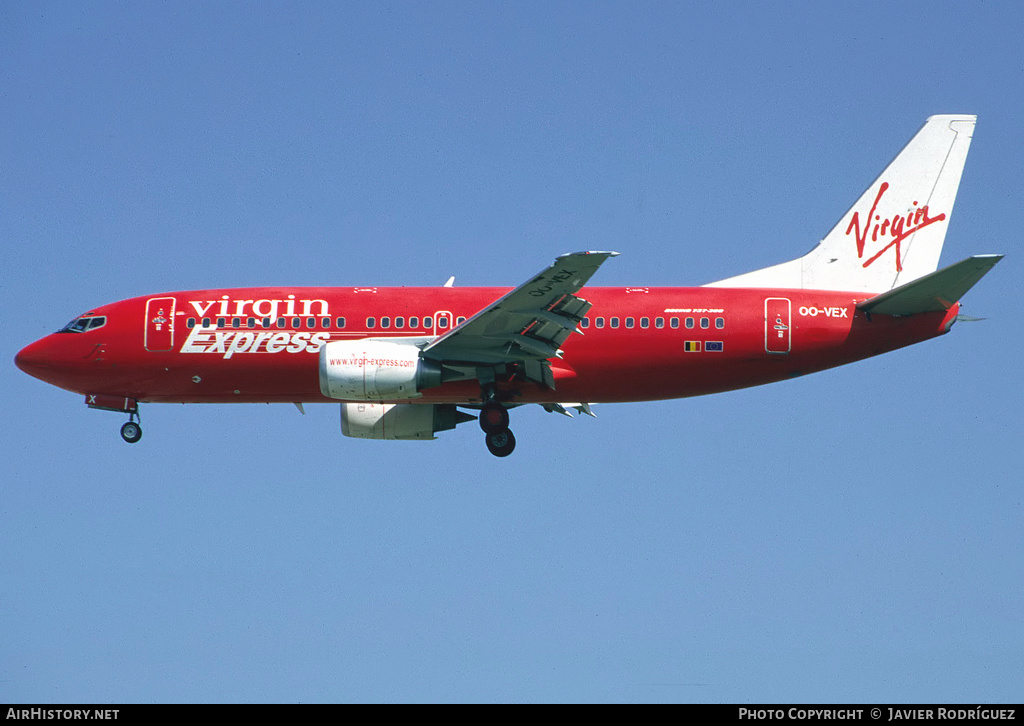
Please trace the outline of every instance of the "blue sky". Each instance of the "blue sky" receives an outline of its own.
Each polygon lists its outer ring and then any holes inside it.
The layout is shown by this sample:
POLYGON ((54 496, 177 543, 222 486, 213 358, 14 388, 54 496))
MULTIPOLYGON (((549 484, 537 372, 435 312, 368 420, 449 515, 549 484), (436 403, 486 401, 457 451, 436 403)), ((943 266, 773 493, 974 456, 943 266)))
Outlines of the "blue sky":
POLYGON ((964 702, 1019 701, 1024 678, 1021 329, 1017 312, 1021 195, 1024 6, 1019 3, 599 3, 6 3, 0 9, 0 286, 7 413, 0 423, 0 702, 322 701, 491 701, 964 702), (988 320, 959 324, 949 336, 851 366, 761 388, 689 400, 596 407, 598 418, 570 420, 526 408, 512 412, 519 448, 508 460, 491 458, 472 424, 427 443, 357 441, 340 436, 337 406, 192 406, 146 405, 143 441, 128 447, 116 433, 122 421, 15 369, 14 352, 94 305, 160 291, 248 285, 442 285, 516 285, 566 251, 614 248, 595 285, 696 285, 792 258, 813 247, 930 114, 975 113, 980 117, 942 258, 945 265, 977 252, 1009 255, 964 300, 964 312, 988 320))

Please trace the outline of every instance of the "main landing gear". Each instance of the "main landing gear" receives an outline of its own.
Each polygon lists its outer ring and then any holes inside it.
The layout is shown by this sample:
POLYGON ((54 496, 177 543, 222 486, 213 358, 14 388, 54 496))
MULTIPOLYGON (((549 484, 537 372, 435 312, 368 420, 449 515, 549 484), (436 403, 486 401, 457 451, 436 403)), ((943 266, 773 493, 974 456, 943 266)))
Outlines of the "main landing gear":
POLYGON ((121 427, 120 432, 121 436, 126 443, 136 443, 142 438, 142 431, 139 418, 138 411, 130 412, 130 420, 121 427))
POLYGON ((479 418, 480 427, 486 435, 486 444, 488 449, 494 456, 505 457, 511 454, 515 447, 516 443, 514 436, 509 428, 509 416, 507 408, 499 403, 492 401, 482 407, 479 418))

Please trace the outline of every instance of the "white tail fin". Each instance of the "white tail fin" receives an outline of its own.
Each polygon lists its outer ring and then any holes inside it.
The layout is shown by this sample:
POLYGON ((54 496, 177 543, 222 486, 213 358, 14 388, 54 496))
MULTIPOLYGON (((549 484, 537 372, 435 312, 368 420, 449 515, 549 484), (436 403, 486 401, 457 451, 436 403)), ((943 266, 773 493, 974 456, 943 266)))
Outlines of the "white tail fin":
POLYGON ((936 271, 976 120, 974 115, 942 115, 931 117, 839 222, 811 252, 798 259, 709 284, 713 287, 799 288, 872 292, 886 291, 936 271))

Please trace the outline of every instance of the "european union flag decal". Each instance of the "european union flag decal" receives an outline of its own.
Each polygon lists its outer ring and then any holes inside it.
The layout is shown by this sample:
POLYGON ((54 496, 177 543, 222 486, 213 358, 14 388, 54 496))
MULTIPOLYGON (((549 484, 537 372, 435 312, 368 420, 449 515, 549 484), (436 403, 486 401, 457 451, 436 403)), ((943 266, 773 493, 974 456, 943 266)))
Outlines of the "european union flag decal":
POLYGON ((704 346, 705 352, 723 352, 724 346, 723 341, 707 341, 704 346))

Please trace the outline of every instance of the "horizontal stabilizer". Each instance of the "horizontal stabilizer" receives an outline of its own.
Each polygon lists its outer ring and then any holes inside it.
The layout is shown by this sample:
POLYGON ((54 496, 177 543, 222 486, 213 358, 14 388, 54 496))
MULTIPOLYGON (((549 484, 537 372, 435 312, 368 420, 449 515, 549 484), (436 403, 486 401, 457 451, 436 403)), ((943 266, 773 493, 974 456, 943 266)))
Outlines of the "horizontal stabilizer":
POLYGON ((1002 259, 1003 255, 976 255, 859 303, 857 307, 865 312, 889 315, 904 315, 948 310, 997 263, 1002 259))

